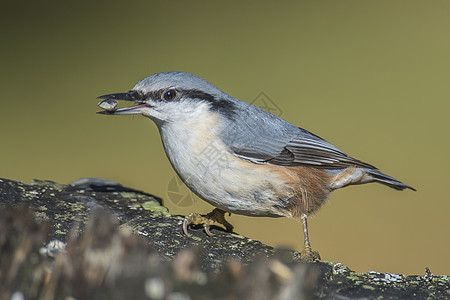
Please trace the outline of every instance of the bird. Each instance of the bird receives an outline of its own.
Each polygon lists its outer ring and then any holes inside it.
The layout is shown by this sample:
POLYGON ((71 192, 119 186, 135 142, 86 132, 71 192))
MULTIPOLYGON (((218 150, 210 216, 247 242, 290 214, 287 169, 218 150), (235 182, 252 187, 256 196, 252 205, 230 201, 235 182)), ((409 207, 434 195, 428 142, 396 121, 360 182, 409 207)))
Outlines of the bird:
POLYGON ((227 231, 232 232, 234 227, 225 219, 225 213, 264 217, 286 217, 301 220, 305 243, 300 257, 308 261, 320 261, 320 254, 311 247, 308 231, 308 218, 314 215, 327 200, 331 192, 346 186, 377 182, 397 190, 416 189, 383 173, 372 165, 351 157, 320 137, 252 104, 234 98, 202 78, 186 72, 164 72, 151 75, 141 80, 130 91, 99 96, 102 101, 98 104, 103 110, 97 113, 109 115, 141 115, 152 120, 158 128, 166 155, 176 173, 190 190, 216 208, 208 214, 191 213, 183 221, 183 231, 189 236, 188 228, 192 225, 203 225, 207 234, 211 236, 210 225, 216 223, 224 225, 227 231), (119 100, 132 102, 131 106, 116 108, 119 100))

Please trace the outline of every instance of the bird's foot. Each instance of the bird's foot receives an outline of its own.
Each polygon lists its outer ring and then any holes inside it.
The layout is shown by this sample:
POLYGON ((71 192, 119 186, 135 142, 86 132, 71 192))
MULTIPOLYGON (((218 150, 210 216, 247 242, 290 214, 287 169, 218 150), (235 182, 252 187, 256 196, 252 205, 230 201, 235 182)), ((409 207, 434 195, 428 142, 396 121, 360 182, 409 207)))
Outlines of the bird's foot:
POLYGON ((310 247, 305 247, 300 254, 300 258, 308 262, 314 262, 322 260, 318 252, 317 251, 313 251, 310 247))
POLYGON ((225 214, 226 212, 220 209, 216 208, 213 211, 205 215, 201 215, 197 213, 191 213, 185 217, 183 224, 183 231, 187 236, 191 236, 188 231, 188 227, 190 224, 197 225, 203 224, 204 229, 207 235, 211 236, 215 235, 210 231, 210 225, 217 223, 224 225, 226 229, 226 231, 231 232, 233 231, 233 227, 225 218, 225 214))

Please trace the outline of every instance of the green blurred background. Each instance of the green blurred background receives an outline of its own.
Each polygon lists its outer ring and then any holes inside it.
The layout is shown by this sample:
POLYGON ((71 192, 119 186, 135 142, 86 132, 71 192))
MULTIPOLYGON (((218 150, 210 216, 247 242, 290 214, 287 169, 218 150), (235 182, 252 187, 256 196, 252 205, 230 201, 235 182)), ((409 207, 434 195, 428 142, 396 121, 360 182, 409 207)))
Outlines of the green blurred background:
MULTIPOLYGON (((18 2, 3 4, 1 24, 1 65, 2 105, 0 111, 1 140, 0 153, 0 177, 29 182, 33 177, 65 183, 84 177, 98 177, 115 181, 162 197, 172 213, 207 212, 213 208, 202 201, 180 203, 168 193, 168 187, 175 175, 164 154, 156 127, 146 118, 95 115, 98 95, 126 91, 142 78, 156 72, 176 70, 190 72, 206 79, 234 97, 250 102, 262 91, 281 109, 282 117, 323 137, 350 155, 373 164, 385 172, 415 187, 419 190, 399 192, 377 184, 351 187, 334 192, 329 203, 310 222, 311 242, 325 260, 341 262, 358 271, 374 270, 394 273, 423 274, 426 266, 435 274, 449 274, 450 204, 448 193, 450 160, 449 118, 450 82, 450 2, 446 0, 424 1, 330 1, 264 2, 213 3, 209 1, 128 1, 18 2)), ((301 249, 303 238, 300 224, 296 220, 245 217, 233 215, 230 219, 237 232, 270 245, 301 249)), ((188 192, 180 187, 180 194, 188 192)))

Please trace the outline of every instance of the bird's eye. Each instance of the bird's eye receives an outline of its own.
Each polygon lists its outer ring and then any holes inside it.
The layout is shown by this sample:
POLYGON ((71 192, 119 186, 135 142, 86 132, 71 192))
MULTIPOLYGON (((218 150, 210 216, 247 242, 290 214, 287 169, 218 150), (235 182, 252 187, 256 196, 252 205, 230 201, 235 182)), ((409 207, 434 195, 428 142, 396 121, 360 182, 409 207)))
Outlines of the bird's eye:
POLYGON ((174 100, 176 98, 177 94, 176 90, 172 89, 167 91, 166 91, 163 96, 164 100, 169 101, 174 100))

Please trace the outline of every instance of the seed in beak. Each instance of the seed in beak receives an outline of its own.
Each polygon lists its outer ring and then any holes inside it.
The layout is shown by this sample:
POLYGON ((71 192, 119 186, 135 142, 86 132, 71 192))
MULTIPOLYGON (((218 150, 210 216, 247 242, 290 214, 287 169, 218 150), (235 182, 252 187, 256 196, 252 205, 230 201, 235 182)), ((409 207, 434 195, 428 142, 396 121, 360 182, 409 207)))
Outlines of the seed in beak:
POLYGON ((116 106, 117 108, 118 102, 115 100, 111 99, 107 99, 98 103, 98 106, 108 112, 112 112, 116 111, 116 106))

